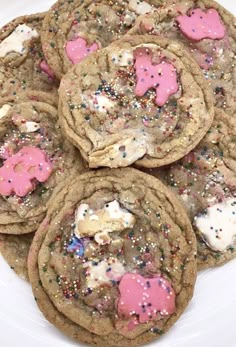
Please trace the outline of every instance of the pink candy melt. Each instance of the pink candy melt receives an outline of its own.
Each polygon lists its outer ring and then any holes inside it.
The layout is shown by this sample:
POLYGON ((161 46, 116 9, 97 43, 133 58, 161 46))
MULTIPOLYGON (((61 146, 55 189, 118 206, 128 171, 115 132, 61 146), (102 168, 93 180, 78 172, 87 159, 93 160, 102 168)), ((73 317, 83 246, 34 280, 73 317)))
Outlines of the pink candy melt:
POLYGON ((127 327, 128 331, 130 331, 134 330, 137 326, 138 325, 139 325, 138 321, 135 319, 134 319, 129 322, 127 327))
POLYGON ((43 60, 40 64, 40 69, 51 78, 53 79, 55 76, 53 72, 45 60, 43 60))
POLYGON ((163 106, 168 100, 170 96, 174 94, 178 91, 177 74, 175 69, 173 65, 165 62, 163 62, 157 65, 152 65, 152 58, 149 51, 146 48, 136 49, 135 56, 136 61, 135 66, 137 78, 137 84, 135 90, 135 96, 144 96, 147 91, 152 88, 156 89, 156 104, 159 106, 163 106))
POLYGON ((97 43, 92 44, 89 48, 87 45, 87 41, 80 37, 75 40, 67 42, 66 47, 66 52, 68 57, 74 65, 80 62, 86 58, 87 56, 93 52, 95 52, 99 48, 97 43))
POLYGON ((130 319, 132 315, 137 315, 139 318, 139 323, 145 323, 154 319, 158 312, 164 316, 169 315, 175 312, 175 293, 169 282, 160 276, 153 278, 145 278, 141 275, 130 273, 126 273, 122 278, 119 285, 120 297, 118 304, 118 313, 120 317, 130 319))
POLYGON ((177 17, 177 22, 179 23, 180 29, 185 36, 190 39, 197 41, 208 38, 211 39, 220 39, 224 38, 225 34, 225 28, 222 22, 218 13, 215 9, 210 9, 205 12, 200 9, 191 10, 190 15, 182 15, 177 17))
POLYGON ((0 194, 4 196, 8 196, 15 193, 18 197, 24 197, 35 188, 35 184, 31 181, 35 179, 41 182, 45 182, 50 176, 52 172, 51 164, 47 162, 47 158, 43 151, 36 147, 23 147, 20 151, 6 160, 3 165, 0 169, 0 194))

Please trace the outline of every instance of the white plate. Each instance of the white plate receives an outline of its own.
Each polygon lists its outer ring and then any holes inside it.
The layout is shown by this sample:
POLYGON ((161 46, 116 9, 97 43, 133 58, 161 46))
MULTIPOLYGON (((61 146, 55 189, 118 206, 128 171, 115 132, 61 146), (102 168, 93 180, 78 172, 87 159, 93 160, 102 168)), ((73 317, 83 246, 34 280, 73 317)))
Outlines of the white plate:
MULTIPOLYGON (((235 327, 236 315, 236 261, 233 261, 222 267, 205 271, 199 274, 194 297, 185 313, 171 330, 171 331, 158 341, 148 346, 152 347, 197 347, 201 346, 214 347, 236 347, 236 331, 235 327)), ((31 292, 30 286, 26 283, 18 278, 0 256, 0 346, 5 347, 65 347, 80 346, 79 344, 65 337, 46 321, 38 309, 31 292)), ((49 0, 42 0, 38 1, 30 0, 0 0, 0 26, 17 16, 46 10, 55 1, 49 0)), ((217 1, 229 10, 236 15, 236 2, 232 0, 217 1)))

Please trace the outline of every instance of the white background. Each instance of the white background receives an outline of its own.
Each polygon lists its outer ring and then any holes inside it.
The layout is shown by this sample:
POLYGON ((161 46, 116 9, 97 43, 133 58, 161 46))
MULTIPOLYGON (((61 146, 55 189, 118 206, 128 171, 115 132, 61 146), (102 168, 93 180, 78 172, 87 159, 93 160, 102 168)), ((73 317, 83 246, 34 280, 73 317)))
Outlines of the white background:
MULTIPOLYGON (((201 346, 214 347, 236 347, 236 261, 233 261, 222 267, 205 271, 199 274, 196 287, 194 299, 190 304, 186 312, 171 330, 171 331, 159 340, 148 346, 153 347, 197 347, 201 346)), ((0 256, 0 347, 65 347, 80 346, 79 344, 65 337, 46 321, 38 309, 34 301, 29 285, 17 277, 0 256)), ((4 24, 15 17, 20 15, 29 14, 42 11, 46 11, 54 1, 50 0, 0 0, 0 25, 4 24)), ((223 0, 219 2, 236 15, 236 4, 235 0, 223 0)))

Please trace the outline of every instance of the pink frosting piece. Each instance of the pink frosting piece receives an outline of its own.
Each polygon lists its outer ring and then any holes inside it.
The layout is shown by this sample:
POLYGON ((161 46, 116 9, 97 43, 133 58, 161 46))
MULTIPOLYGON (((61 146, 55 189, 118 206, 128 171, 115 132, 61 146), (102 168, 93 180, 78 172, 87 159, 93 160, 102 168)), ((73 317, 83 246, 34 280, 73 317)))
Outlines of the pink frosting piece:
POLYGON ((74 65, 80 62, 86 58, 87 56, 93 52, 94 52, 99 49, 99 47, 97 43, 92 44, 89 48, 89 46, 87 46, 87 41, 84 39, 80 37, 77 38, 77 39, 67 42, 66 47, 66 52, 68 57, 74 65))
POLYGON ((40 64, 40 68, 42 71, 43 72, 48 75, 48 77, 52 78, 52 80, 55 76, 53 72, 46 61, 44 59, 40 64))
POLYGON ((3 165, 0 169, 0 194, 4 196, 8 196, 14 193, 20 197, 24 197, 35 188, 35 183, 31 181, 35 179, 41 182, 45 182, 50 176, 52 172, 52 166, 47 160, 45 153, 37 147, 23 147, 21 150, 6 160, 3 165))
POLYGON ((120 317, 130 319, 132 315, 139 315, 139 323, 145 323, 156 318, 157 312, 164 316, 169 315, 175 312, 175 293, 169 282, 160 276, 153 278, 145 278, 138 274, 130 273, 126 273, 122 278, 119 285, 120 297, 118 304, 118 313, 120 317))
POLYGON ((136 50, 134 54, 136 59, 135 64, 136 73, 137 77, 137 82, 135 90, 135 96, 144 96, 147 91, 152 88, 156 89, 156 99, 155 101, 158 106, 163 106, 168 100, 171 95, 175 94, 178 90, 177 74, 175 68, 172 64, 164 62, 157 65, 152 65, 152 58, 149 50, 145 48, 141 48, 136 50))
POLYGON ((190 39, 197 41, 208 38, 211 39, 220 39, 224 38, 226 30, 217 11, 214 9, 210 9, 205 12, 199 8, 197 9, 191 10, 190 15, 181 15, 177 17, 177 22, 179 23, 180 29, 185 36, 190 39))

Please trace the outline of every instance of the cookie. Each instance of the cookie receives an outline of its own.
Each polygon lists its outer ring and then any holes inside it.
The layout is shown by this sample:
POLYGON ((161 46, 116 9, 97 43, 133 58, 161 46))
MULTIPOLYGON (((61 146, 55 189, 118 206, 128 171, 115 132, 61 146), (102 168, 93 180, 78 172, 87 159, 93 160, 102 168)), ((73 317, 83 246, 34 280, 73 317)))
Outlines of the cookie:
POLYGON ((76 171, 80 172, 84 167, 83 162, 79 153, 75 148, 66 141, 62 135, 58 122, 57 108, 53 107, 56 101, 50 96, 38 92, 36 98, 33 92, 28 92, 29 100, 19 101, 12 104, 8 98, 0 100, 0 159, 1 163, 0 172, 0 233, 9 234, 23 234, 35 231, 45 215, 48 203, 58 184, 73 172, 76 171))
POLYGON ((140 17, 135 26, 129 33, 134 35, 143 34, 159 35, 181 42, 184 46, 197 62, 201 68, 209 86, 212 90, 214 95, 215 106, 221 108, 230 115, 235 115, 236 111, 236 97, 235 93, 236 81, 235 77, 236 73, 235 61, 236 47, 236 24, 235 17, 220 5, 214 1, 206 0, 184 0, 180 1, 166 1, 162 7, 156 13, 140 17))
POLYGON ((46 15, 43 26, 42 38, 43 48, 47 61, 55 75, 60 79, 73 65, 80 62, 90 54, 100 48, 105 47, 125 34, 134 24, 136 18, 141 14, 152 12, 163 2, 160 0, 150 0, 146 1, 130 0, 112 0, 108 2, 105 0, 90 0, 82 1, 80 0, 66 1, 59 0, 46 15))
POLYGON ((183 203, 186 210, 191 220, 197 237, 198 245, 198 267, 201 269, 223 264, 236 256, 235 240, 236 232, 235 228, 236 220, 236 157, 235 153, 236 145, 236 125, 234 119, 217 108, 215 119, 211 128, 206 136, 195 150, 188 154, 184 159, 161 172, 157 171, 151 173, 156 175, 171 187, 183 203))
POLYGON ((169 164, 181 158, 197 145, 206 133, 212 123, 214 112, 212 96, 198 66, 184 50, 177 43, 152 36, 147 36, 126 37, 122 40, 92 55, 69 71, 62 80, 60 87, 59 115, 61 123, 66 135, 71 142, 80 149, 81 153, 88 163, 90 168, 105 166, 113 168, 127 166, 133 163, 145 167, 157 167, 169 164))
POLYGON ((29 249, 33 239, 34 233, 30 233, 23 235, 14 235, 0 234, 0 252, 7 262, 12 269, 23 279, 28 280, 27 260, 28 256, 29 249))
POLYGON ((36 102, 41 102, 46 103, 54 107, 54 108, 58 108, 58 94, 54 94, 44 92, 40 92, 35 90, 29 89, 24 90, 26 91, 19 91, 13 95, 9 95, 4 97, 0 97, 0 103, 1 107, 0 114, 0 120, 4 114, 4 109, 5 111, 9 108, 13 106, 17 103, 27 102, 31 101, 36 102))
POLYGON ((45 13, 19 17, 1 28, 0 35, 0 97, 10 96, 14 96, 29 89, 32 89, 57 94, 58 83, 53 73, 50 69, 46 62, 43 54, 40 36, 42 28, 42 25, 45 13))
POLYGON ((168 330, 182 313, 192 296, 196 273, 196 240, 185 212, 178 200, 160 181, 135 169, 127 168, 123 169, 91 171, 72 180, 61 191, 50 206, 46 217, 36 234, 30 249, 28 265, 30 279, 37 304, 47 319, 67 335, 79 341, 98 346, 135 346, 152 341, 168 330))

